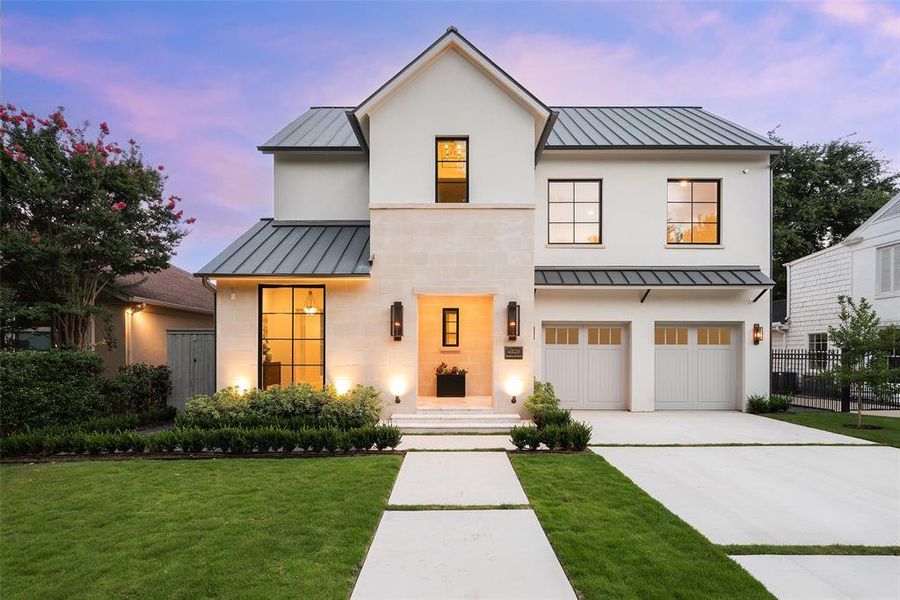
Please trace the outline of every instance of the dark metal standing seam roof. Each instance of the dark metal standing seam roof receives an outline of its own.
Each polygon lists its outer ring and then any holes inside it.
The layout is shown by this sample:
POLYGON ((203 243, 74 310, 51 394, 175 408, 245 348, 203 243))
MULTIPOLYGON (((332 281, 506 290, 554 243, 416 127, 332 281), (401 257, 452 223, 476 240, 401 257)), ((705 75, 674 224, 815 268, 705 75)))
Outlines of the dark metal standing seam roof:
POLYGON ((725 266, 703 267, 686 266, 677 267, 535 267, 535 286, 614 286, 637 287, 704 287, 717 286, 772 287, 776 283, 756 266, 725 266))
MULTIPOLYGON (((699 107, 550 107, 559 113, 544 146, 545 150, 636 149, 725 149, 776 150, 782 148, 777 143, 766 137, 750 131, 699 107)), ((362 151, 346 113, 355 107, 312 107, 258 148, 264 151, 287 150, 330 150, 362 151)))
POLYGON ((326 277, 368 276, 370 271, 369 250, 370 227, 368 221, 277 221, 263 218, 200 270, 196 276, 308 276, 326 277))

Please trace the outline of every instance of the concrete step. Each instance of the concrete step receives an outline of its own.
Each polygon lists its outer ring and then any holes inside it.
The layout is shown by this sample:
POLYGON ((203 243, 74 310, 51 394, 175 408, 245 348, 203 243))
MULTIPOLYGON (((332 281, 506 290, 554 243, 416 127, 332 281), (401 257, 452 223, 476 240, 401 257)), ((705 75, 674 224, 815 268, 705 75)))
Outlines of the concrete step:
POLYGON ((475 409, 437 410, 431 410, 421 410, 416 413, 404 414, 396 414, 392 416, 391 422, 406 432, 432 432, 436 431, 455 432, 507 432, 511 427, 525 423, 517 413, 496 413, 475 409))

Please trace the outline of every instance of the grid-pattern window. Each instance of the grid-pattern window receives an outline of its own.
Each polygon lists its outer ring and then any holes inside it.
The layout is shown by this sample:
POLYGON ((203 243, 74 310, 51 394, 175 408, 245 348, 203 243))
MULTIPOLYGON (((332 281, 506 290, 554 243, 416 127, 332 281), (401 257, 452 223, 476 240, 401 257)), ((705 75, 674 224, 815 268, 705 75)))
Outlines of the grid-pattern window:
POLYGON ((545 343, 549 345, 579 345, 579 328, 575 327, 545 327, 545 343))
POLYGON ((267 388, 277 384, 283 386, 291 383, 306 383, 319 387, 324 386, 325 358, 325 290, 323 286, 260 286, 260 366, 262 387, 267 388))
POLYGON ((827 333, 812 333, 808 335, 809 364, 811 368, 818 369, 825 369, 827 366, 828 337, 827 333))
POLYGON ((436 203, 468 203, 468 138, 436 138, 436 203))
POLYGON ((549 180, 548 185, 548 243, 553 244, 601 244, 601 228, 602 184, 600 180, 549 180))
POLYGON ((668 180, 667 211, 667 244, 720 244, 720 182, 716 180, 692 180, 668 180))
POLYGON ((622 327, 587 327, 587 341, 588 345, 621 345, 622 341, 622 327))
POLYGON ((882 247, 877 249, 876 262, 878 289, 878 294, 886 294, 900 291, 900 245, 882 247))
POLYGON ((655 327, 655 345, 687 345, 687 327, 655 327))
POLYGON ((732 330, 728 327, 697 327, 697 343, 700 345, 731 345, 731 337, 732 330))
POLYGON ((445 347, 459 347, 459 308, 444 308, 442 322, 442 345, 445 347))

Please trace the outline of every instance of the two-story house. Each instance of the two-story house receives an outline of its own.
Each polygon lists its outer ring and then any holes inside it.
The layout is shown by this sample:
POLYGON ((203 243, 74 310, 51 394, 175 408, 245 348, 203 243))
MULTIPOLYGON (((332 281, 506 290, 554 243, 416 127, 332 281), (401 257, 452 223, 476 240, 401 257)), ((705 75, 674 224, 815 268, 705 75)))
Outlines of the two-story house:
POLYGON ((781 323, 772 324, 782 330, 784 348, 819 352, 834 348, 828 337, 828 327, 839 325, 839 309, 838 296, 843 295, 859 300, 864 297, 871 303, 884 325, 900 325, 900 193, 889 200, 868 219, 842 241, 832 246, 787 263, 787 290, 786 313, 781 323))
POLYGON ((429 408, 463 407, 501 414, 517 413, 535 378, 552 382, 567 407, 648 411, 656 409, 743 409, 745 395, 769 391, 769 323, 771 187, 770 159, 781 150, 774 142, 697 107, 550 107, 538 99, 452 28, 356 107, 312 107, 258 148, 274 157, 274 217, 260 220, 197 274, 217 281, 217 385, 266 386, 296 382, 373 385, 384 392, 386 415, 412 413, 429 408), (441 362, 466 370, 464 398, 438 397, 435 369, 441 362))

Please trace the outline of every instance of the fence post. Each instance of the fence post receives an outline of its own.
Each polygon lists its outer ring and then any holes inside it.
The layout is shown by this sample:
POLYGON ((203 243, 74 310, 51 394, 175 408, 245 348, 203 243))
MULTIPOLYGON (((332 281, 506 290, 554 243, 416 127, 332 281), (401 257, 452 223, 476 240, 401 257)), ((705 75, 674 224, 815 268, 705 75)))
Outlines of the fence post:
MULTIPOLYGON (((848 383, 844 381, 841 382, 840 392, 841 412, 850 412, 850 387, 848 383)), ((842 368, 844 366, 847 358, 843 350, 841 350, 840 359, 842 368)))

